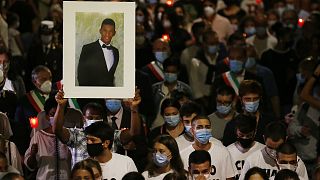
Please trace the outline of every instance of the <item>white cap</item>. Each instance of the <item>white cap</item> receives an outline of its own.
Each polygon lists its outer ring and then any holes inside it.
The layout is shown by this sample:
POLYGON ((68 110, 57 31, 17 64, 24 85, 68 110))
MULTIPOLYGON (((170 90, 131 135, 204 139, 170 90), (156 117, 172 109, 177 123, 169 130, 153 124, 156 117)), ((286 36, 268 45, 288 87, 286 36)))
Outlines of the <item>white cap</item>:
POLYGON ((49 20, 44 20, 42 21, 41 22, 41 26, 47 26, 48 29, 52 29, 54 26, 54 22, 49 20))

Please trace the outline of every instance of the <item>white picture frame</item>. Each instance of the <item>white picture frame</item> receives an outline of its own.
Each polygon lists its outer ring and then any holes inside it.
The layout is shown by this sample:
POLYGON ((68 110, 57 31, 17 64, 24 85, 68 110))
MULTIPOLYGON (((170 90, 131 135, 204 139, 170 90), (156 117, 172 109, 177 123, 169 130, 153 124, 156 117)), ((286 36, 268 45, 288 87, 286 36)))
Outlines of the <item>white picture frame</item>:
MULTIPOLYGON (((63 4, 63 66, 63 88, 66 98, 130 98, 134 97, 135 83, 135 2, 108 2, 64 1, 63 4), (112 18, 116 23, 116 33, 111 42, 119 51, 119 62, 115 74, 115 87, 101 86, 79 86, 77 79, 77 67, 82 46, 98 40, 100 37, 99 29, 104 18, 112 18)), ((87 74, 90 78, 90 74, 96 72, 88 72, 87 74)))

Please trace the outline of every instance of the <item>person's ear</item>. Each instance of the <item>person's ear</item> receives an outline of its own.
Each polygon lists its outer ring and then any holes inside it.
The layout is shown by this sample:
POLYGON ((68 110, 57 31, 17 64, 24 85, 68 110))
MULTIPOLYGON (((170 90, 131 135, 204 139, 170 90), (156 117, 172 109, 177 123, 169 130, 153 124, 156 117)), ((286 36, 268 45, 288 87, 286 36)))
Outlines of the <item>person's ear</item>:
POLYGON ((117 35, 116 34, 116 31, 114 31, 113 36, 117 35))
POLYGON ((105 140, 102 145, 103 145, 104 150, 105 149, 108 149, 109 148, 110 140, 105 140))

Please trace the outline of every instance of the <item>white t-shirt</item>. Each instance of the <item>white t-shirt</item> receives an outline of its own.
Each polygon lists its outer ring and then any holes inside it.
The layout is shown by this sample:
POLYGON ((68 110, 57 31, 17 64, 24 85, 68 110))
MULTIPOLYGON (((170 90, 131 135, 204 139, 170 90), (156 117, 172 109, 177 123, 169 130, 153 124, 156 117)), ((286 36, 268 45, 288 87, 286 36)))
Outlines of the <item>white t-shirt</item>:
MULTIPOLYGON (((184 149, 188 147, 194 143, 194 141, 190 141, 186 139, 184 135, 180 135, 179 137, 175 138, 176 142, 177 142, 178 146, 180 152, 184 150, 184 149)), ((212 137, 208 140, 211 142, 216 145, 220 145, 223 146, 222 142, 219 140, 215 138, 212 137)))
MULTIPOLYGON (((249 169, 256 166, 261 168, 266 171, 270 178, 274 176, 275 176, 278 171, 279 170, 277 165, 275 164, 275 160, 272 159, 266 154, 265 149, 264 147, 263 149, 256 151, 249 156, 247 158, 242 169, 241 174, 239 180, 243 180, 246 173, 249 169), (271 162, 269 163, 266 162, 271 162)), ((298 163, 298 165, 296 171, 297 174, 304 179, 308 179, 308 175, 306 169, 306 168, 303 162, 300 158, 301 157, 297 157, 298 163)))
POLYGON ((142 174, 143 177, 147 180, 163 180, 164 177, 168 174, 172 173, 174 171, 171 170, 165 173, 163 173, 153 177, 149 177, 148 172, 149 171, 144 171, 142 174))
MULTIPOLYGON (((233 177, 237 174, 232 163, 230 155, 226 147, 222 146, 221 145, 212 143, 211 147, 208 151, 211 156, 211 167, 212 165, 211 175, 212 179, 224 179, 233 177)), ((191 144, 190 146, 185 149, 182 151, 180 151, 180 153, 182 160, 183 161, 185 170, 188 170, 188 163, 189 155, 195 150, 191 144)))
POLYGON ((236 142, 234 143, 229 145, 227 148, 231 156, 232 161, 234 165, 234 167, 237 171, 237 174, 236 179, 238 179, 240 175, 241 171, 242 168, 245 162, 245 159, 254 152, 263 148, 264 148, 264 145, 260 143, 255 141, 255 142, 254 146, 250 148, 247 152, 241 152, 237 147, 235 143, 238 143, 236 142))
POLYGON ((102 173, 103 179, 110 180, 113 178, 117 180, 121 180, 123 176, 130 172, 137 172, 137 169, 135 165, 133 160, 130 157, 122 155, 116 153, 112 153, 112 157, 111 160, 105 163, 100 163, 100 165, 102 169, 102 173))

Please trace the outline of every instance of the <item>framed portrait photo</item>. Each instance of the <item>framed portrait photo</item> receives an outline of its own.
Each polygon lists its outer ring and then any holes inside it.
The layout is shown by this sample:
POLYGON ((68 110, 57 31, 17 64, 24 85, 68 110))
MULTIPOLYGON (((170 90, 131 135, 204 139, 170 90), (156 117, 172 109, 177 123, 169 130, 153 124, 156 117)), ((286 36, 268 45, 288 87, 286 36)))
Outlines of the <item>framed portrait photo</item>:
POLYGON ((63 88, 65 93, 65 97, 70 98, 131 98, 134 96, 135 84, 135 2, 113 2, 63 1, 63 88))

